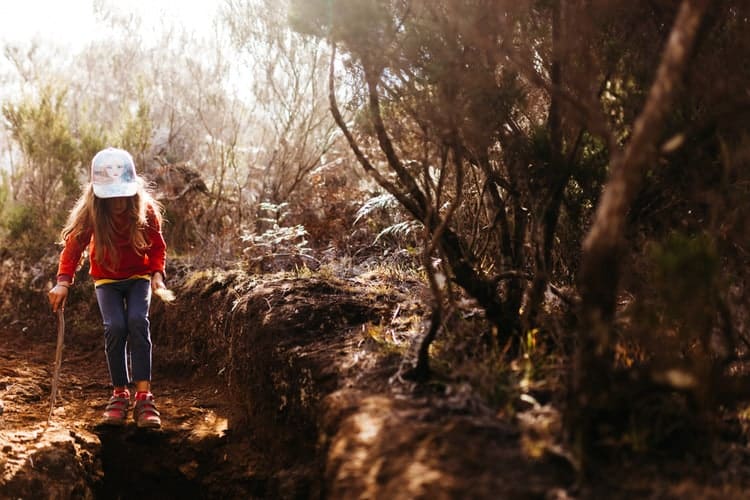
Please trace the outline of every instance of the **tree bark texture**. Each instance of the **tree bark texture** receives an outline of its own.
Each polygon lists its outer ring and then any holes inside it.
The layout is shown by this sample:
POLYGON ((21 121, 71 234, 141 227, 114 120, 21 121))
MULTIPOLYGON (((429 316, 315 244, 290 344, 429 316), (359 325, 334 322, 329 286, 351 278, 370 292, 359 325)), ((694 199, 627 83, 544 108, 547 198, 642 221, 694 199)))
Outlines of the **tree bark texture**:
POLYGON ((656 156, 666 116, 669 112, 687 68, 700 26, 711 0, 685 0, 680 7, 643 109, 634 123, 631 138, 622 151, 611 153, 611 170, 591 227, 583 244, 583 255, 579 283, 582 301, 581 318, 581 331, 577 351, 571 400, 572 425, 580 426, 573 431, 581 433, 583 451, 586 451, 586 434, 593 422, 585 414, 604 404, 609 385, 612 346, 610 336, 611 321, 615 312, 616 298, 620 275, 620 263, 625 244, 624 237, 627 213, 640 187, 645 170, 656 156))

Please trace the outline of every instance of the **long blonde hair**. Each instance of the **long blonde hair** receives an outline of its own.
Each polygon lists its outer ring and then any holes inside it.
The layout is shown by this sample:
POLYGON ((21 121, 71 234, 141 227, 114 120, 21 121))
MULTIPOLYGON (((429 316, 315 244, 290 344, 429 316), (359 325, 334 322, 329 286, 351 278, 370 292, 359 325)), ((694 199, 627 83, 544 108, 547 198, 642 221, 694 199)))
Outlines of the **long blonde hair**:
MULTIPOLYGON (((115 234, 119 232, 114 219, 111 207, 111 199, 98 198, 94 194, 92 183, 88 183, 83 192, 68 216, 67 221, 61 232, 61 238, 64 243, 69 238, 85 238, 92 233, 97 250, 91 257, 99 266, 111 271, 119 265, 120 255, 116 243, 115 234)), ((138 177, 139 187, 135 195, 127 198, 127 207, 125 211, 129 222, 129 242, 138 254, 143 254, 151 245, 145 231, 149 223, 148 214, 150 206, 157 222, 161 225, 163 216, 163 206, 151 194, 145 187, 142 179, 138 177)))

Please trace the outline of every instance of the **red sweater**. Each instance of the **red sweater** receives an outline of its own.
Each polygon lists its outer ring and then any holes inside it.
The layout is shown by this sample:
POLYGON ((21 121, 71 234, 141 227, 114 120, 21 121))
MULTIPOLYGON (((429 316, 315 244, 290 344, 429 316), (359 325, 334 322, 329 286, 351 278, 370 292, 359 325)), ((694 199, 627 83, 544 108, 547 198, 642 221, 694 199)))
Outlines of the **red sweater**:
POLYGON ((58 282, 63 281, 71 282, 84 250, 88 245, 90 260, 90 274, 94 280, 106 278, 111 279, 125 279, 138 275, 150 275, 158 271, 164 276, 166 245, 161 232, 160 224, 154 213, 153 208, 149 206, 147 214, 147 226, 144 233, 151 246, 140 256, 130 244, 127 216, 115 218, 119 230, 116 230, 114 239, 119 251, 119 265, 113 270, 109 271, 100 266, 93 257, 97 251, 92 229, 77 237, 67 236, 63 250, 60 256, 57 276, 58 282))

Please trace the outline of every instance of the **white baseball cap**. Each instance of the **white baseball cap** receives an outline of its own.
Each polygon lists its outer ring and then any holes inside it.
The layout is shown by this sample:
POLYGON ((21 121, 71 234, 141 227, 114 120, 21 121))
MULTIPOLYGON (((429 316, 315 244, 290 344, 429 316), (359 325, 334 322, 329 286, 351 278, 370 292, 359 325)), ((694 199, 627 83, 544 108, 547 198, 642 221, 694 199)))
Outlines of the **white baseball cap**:
POLYGON ((97 153, 92 160, 91 171, 91 179, 95 196, 99 198, 130 197, 135 195, 139 186, 132 156, 125 150, 110 147, 97 153))

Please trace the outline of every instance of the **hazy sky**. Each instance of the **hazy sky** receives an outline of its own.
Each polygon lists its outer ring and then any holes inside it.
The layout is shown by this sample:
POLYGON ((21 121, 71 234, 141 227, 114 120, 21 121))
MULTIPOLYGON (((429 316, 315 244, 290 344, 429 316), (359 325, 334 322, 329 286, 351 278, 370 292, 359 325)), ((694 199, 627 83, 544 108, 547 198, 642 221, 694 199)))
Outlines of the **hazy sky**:
MULTIPOLYGON (((107 35, 104 26, 96 20, 93 7, 95 0, 22 0, 20 1, 3 1, 0 7, 0 43, 26 41, 35 37, 76 48, 91 40, 107 35)), ((114 7, 121 14, 135 14, 143 18, 144 36, 155 33, 165 23, 173 21, 199 33, 210 31, 217 7, 222 4, 222 0, 97 0, 105 5, 114 7)))

